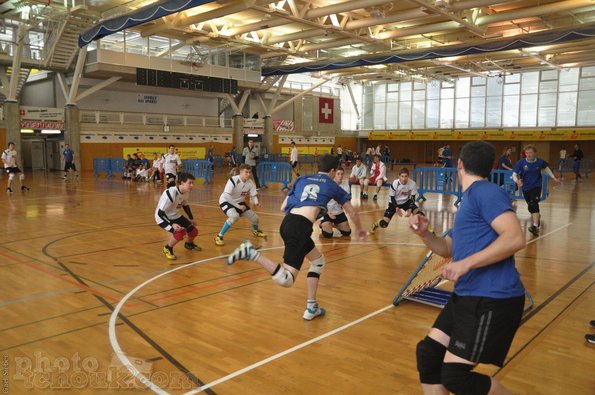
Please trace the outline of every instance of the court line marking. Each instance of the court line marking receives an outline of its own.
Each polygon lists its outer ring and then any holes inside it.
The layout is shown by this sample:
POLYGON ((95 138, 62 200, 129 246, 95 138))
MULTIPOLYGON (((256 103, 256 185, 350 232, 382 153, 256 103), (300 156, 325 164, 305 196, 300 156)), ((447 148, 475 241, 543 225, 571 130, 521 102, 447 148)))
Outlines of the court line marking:
MULTIPOLYGON (((136 369, 123 352, 118 342, 115 329, 116 319, 120 314, 120 310, 127 301, 132 296, 146 285, 170 273, 192 266, 205 263, 213 260, 225 258, 227 255, 219 256, 198 261, 184 265, 158 275, 150 279, 139 285, 123 297, 113 311, 108 322, 108 333, 110 343, 115 354, 122 363, 130 372, 134 376, 145 385, 156 393, 165 395, 169 393, 152 382, 136 369)), ((395 306, 391 304, 387 306, 358 319, 326 333, 314 338, 246 367, 229 374, 185 393, 185 395, 191 395, 208 389, 218 384, 222 383, 270 362, 307 346, 325 338, 340 332, 386 311, 395 306)), ((527 245, 550 235, 573 224, 568 223, 534 239, 530 240, 527 245)), ((367 242, 346 242, 334 244, 372 244, 367 242)), ((277 247, 271 247, 260 249, 265 251, 284 248, 282 245, 277 247)), ((388 245, 412 245, 409 243, 377 243, 388 245)))

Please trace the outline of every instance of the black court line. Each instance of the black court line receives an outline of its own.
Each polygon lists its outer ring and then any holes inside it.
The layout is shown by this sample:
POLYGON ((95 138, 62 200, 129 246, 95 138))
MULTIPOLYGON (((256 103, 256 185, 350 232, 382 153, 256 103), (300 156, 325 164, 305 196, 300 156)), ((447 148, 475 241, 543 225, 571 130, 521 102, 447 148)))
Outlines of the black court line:
MULTIPOLYGON (((491 376, 494 377, 505 367, 534 341, 549 327, 556 321, 558 317, 568 309, 595 284, 595 282, 593 282, 581 292, 571 301, 546 325, 542 328, 527 342, 504 363, 503 366, 498 368, 491 376)), ((595 266, 595 261, 585 268, 536 308, 522 318, 519 327, 527 322, 550 303, 591 269, 595 266)))
MULTIPOLYGON (((127 317, 120 313, 117 315, 123 323, 124 323, 148 343, 159 353, 196 385, 201 386, 205 384, 162 347, 128 319, 127 317)), ((60 266, 78 282, 86 287, 88 285, 64 264, 58 260, 57 262, 60 266)), ((93 294, 94 297, 112 311, 114 310, 113 306, 100 296, 93 294)), ((212 395, 217 395, 214 391, 207 389, 205 392, 212 395)))

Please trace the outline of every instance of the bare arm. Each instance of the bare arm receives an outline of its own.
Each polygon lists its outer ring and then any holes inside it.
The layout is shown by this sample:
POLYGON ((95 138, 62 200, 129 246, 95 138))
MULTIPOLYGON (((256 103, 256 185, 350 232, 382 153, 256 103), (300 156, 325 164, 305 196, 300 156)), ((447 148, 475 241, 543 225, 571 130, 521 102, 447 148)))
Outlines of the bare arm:
POLYGON ((502 214, 492 221, 491 226, 498 234, 498 238, 491 243, 488 247, 458 262, 453 262, 445 266, 442 275, 449 280, 456 281, 470 270, 490 265, 501 261, 509 257, 526 246, 526 241, 515 213, 511 211, 507 211, 502 214))
POLYGON ((286 196, 280 208, 280 211, 284 211, 287 205, 288 197, 289 196, 286 196))
POLYGON ((419 236, 427 247, 435 253, 443 257, 447 257, 451 256, 452 246, 452 242, 449 236, 442 238, 437 236, 432 232, 429 231, 429 221, 427 217, 419 215, 412 215, 409 220, 409 226, 413 231, 413 232, 419 236))
POLYGON ((353 206, 350 201, 348 201, 343 204, 343 209, 347 212, 354 223, 356 228, 356 231, 358 235, 358 238, 362 239, 362 240, 366 238, 367 234, 367 231, 362 228, 361 221, 358 213, 353 206))

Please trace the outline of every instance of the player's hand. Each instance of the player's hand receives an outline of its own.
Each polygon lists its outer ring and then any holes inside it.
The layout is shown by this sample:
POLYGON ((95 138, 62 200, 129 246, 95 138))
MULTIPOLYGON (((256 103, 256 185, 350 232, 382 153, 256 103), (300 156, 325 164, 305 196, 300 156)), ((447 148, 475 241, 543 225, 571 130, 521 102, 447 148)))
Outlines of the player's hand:
POLYGON ((367 230, 363 229, 359 229, 358 231, 357 229, 358 240, 363 241, 364 241, 368 238, 369 234, 367 230))
POLYGON ((327 212, 327 214, 329 217, 329 218, 334 220, 335 218, 336 220, 336 216, 327 212))
POLYGON ((517 186, 520 188, 522 187, 523 183, 524 182, 520 179, 519 178, 516 182, 517 186))
POLYGON ((197 227, 197 223, 195 219, 192 219, 191 221, 190 219, 190 223, 195 227, 197 227))
POLYGON ((414 233, 420 236, 426 232, 428 230, 429 226, 429 221, 427 217, 417 214, 409 217, 408 225, 412 230, 414 233))
POLYGON ((261 206, 260 202, 253 204, 257 207, 261 207, 261 206))
POLYGON ((460 277, 466 274, 469 270, 462 260, 457 262, 451 262, 445 265, 441 273, 441 276, 446 279, 452 281, 456 283, 460 277))
POLYGON ((405 216, 406 217, 410 217, 412 213, 412 212, 410 209, 406 211, 405 216))
POLYGON ((174 223, 172 226, 173 230, 177 232, 182 230, 184 228, 178 224, 174 223))
POLYGON ((403 217, 403 210, 399 208, 398 210, 397 208, 397 214, 399 217, 403 217))

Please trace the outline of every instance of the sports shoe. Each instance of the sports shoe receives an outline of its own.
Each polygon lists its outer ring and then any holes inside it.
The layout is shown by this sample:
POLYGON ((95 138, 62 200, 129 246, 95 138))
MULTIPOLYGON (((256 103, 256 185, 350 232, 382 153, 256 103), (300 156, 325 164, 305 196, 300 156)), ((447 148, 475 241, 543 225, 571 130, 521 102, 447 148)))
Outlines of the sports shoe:
POLYGON ((252 231, 255 236, 258 237, 266 238, 267 236, 268 235, 264 232, 260 230, 254 230, 252 231))
POLYGON ((374 234, 376 230, 379 226, 380 220, 379 220, 375 222, 374 222, 370 229, 369 228, 369 233, 372 234, 374 234))
POLYGON ((162 252, 168 260, 176 260, 176 256, 173 254, 173 250, 171 250, 166 247, 164 247, 162 252))
POLYGON ((29 188, 25 186, 21 186, 21 191, 23 192, 31 190, 29 188))
POLYGON ((540 235, 539 234, 539 228, 535 226, 531 225, 528 229, 529 232, 536 236, 540 235))
POLYGON ((362 198, 362 199, 366 199, 367 201, 368 197, 368 194, 367 193, 363 193, 362 198))
POLYGON ((595 328, 595 320, 591 320, 590 322, 590 326, 593 328, 595 328))
POLYGON ((310 321, 317 317, 321 317, 325 315, 327 311, 323 308, 318 307, 317 303, 313 309, 306 307, 303 315, 303 319, 306 320, 310 321))
POLYGON ((6 189, 6 193, 13 193, 12 189, 9 187, 7 188, 6 189))
POLYGON ((255 260, 261 255, 252 244, 248 241, 244 241, 227 257, 227 264, 232 265, 235 261, 240 260, 255 260))
POLYGON ((585 337, 586 341, 591 344, 595 344, 595 334, 586 334, 585 337))
POLYGON ((373 200, 376 201, 378 200, 376 193, 373 197, 373 200))
POLYGON ((225 244, 223 240, 223 236, 216 235, 214 239, 216 245, 219 246, 223 246, 225 244))
POLYGON ((185 248, 189 250, 198 251, 202 251, 202 248, 196 244, 192 242, 192 243, 185 242, 184 245, 185 248))

